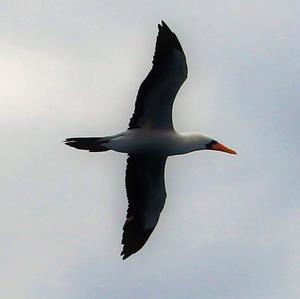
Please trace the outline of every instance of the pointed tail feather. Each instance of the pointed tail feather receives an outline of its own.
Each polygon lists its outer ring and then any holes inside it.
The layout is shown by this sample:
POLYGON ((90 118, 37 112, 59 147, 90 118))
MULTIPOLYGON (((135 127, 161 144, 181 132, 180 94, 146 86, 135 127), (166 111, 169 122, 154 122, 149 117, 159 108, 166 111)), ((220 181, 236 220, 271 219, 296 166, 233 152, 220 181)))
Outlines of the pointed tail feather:
POLYGON ((100 152, 107 151, 110 149, 106 147, 105 148, 105 143, 109 143, 109 138, 101 137, 89 137, 85 138, 68 138, 64 141, 66 145, 82 150, 87 150, 90 152, 100 152))

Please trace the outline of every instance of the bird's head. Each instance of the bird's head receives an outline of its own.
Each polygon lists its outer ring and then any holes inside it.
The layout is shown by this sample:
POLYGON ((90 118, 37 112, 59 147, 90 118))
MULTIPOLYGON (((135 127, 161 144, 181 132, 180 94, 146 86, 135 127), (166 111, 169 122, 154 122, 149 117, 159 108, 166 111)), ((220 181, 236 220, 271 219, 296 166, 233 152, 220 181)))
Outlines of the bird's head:
POLYGON ((215 140, 211 140, 210 142, 206 144, 206 149, 210 150, 221 151, 231 154, 237 154, 237 152, 227 147, 220 143, 215 140))
POLYGON ((233 150, 225 146, 214 139, 205 135, 201 134, 197 134, 197 142, 200 150, 209 150, 222 151, 231 154, 237 154, 236 151, 233 150))

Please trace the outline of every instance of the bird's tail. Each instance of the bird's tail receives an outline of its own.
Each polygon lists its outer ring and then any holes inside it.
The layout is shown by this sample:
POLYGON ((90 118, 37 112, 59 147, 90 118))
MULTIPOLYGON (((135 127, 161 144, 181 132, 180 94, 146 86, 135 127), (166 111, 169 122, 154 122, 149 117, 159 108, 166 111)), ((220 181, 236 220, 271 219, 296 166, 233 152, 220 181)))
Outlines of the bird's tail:
POLYGON ((110 149, 105 146, 109 141, 109 137, 87 137, 85 138, 68 138, 64 141, 66 145, 82 150, 87 150, 90 152, 100 152, 107 151, 110 149))

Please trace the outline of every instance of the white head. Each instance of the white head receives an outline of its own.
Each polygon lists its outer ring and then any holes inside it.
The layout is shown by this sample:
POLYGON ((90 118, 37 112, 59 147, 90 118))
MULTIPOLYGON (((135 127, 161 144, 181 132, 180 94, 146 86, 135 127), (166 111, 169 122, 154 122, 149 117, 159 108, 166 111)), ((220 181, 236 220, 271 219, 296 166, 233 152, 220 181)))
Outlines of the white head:
POLYGON ((192 133, 193 143, 197 146, 197 150, 213 150, 226 152, 232 154, 237 154, 235 151, 229 148, 218 142, 212 138, 205 135, 204 134, 194 133, 193 135, 192 133))

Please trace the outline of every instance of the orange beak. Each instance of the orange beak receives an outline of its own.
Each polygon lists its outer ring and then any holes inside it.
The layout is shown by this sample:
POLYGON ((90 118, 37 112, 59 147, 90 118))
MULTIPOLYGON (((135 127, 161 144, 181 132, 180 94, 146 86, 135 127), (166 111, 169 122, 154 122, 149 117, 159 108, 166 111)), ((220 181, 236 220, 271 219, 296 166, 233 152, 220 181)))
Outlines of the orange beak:
POLYGON ((218 151, 221 151, 226 152, 230 154, 238 154, 235 151, 227 147, 220 143, 216 143, 212 145, 210 149, 218 151))

